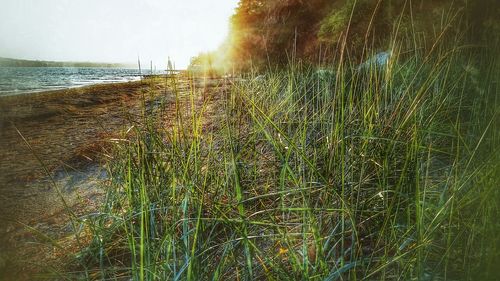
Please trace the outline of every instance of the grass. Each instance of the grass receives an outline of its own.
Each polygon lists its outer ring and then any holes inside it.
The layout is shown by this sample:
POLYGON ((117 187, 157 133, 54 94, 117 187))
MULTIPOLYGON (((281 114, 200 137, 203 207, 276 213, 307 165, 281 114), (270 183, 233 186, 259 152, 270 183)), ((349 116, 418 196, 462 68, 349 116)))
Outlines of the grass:
POLYGON ((372 65, 360 71, 348 61, 339 61, 325 72, 296 62, 285 69, 269 71, 263 75, 251 74, 236 80, 214 80, 219 83, 205 92, 192 78, 183 82, 171 80, 170 87, 177 101, 146 110, 115 145, 105 203, 100 213, 81 221, 90 232, 92 243, 77 256, 78 264, 85 264, 84 270, 67 278, 123 280, 469 280, 496 280, 495 266, 499 260, 498 183, 500 156, 498 85, 499 63, 496 52, 443 47, 428 53, 415 51, 403 58, 395 54, 387 66, 372 65))

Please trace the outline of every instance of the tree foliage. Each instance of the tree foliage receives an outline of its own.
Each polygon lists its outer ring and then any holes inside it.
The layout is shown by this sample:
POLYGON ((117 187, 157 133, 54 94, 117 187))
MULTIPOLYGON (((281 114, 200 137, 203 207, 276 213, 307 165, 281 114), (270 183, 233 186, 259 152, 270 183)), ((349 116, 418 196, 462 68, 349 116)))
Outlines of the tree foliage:
POLYGON ((391 48, 391 39, 410 38, 431 47, 433 42, 445 31, 452 36, 459 36, 474 43, 487 40, 498 39, 500 28, 500 1, 494 0, 265 0, 241 0, 231 20, 231 30, 226 42, 212 55, 221 69, 246 69, 287 64, 293 59, 316 63, 328 61, 342 52, 346 52, 354 59, 361 58, 365 51, 379 51, 391 48))

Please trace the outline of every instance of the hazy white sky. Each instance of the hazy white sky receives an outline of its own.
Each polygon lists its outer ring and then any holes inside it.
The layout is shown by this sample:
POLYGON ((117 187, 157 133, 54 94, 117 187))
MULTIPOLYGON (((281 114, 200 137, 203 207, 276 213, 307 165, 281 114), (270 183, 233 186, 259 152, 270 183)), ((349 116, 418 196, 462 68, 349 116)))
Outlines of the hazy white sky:
POLYGON ((135 62, 139 55, 144 64, 149 66, 150 59, 159 68, 163 68, 169 55, 176 63, 177 67, 185 67, 191 57, 201 52, 215 49, 223 40, 228 32, 229 18, 233 13, 238 0, 0 0, 0 56, 27 59, 70 61, 129 62, 135 62))

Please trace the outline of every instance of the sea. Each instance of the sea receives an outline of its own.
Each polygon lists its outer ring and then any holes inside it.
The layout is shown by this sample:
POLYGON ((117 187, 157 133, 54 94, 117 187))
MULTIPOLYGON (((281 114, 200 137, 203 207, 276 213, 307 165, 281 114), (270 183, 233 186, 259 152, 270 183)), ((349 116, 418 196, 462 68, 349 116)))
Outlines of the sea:
POLYGON ((23 94, 53 90, 80 87, 94 84, 123 82, 140 80, 142 75, 152 74, 150 70, 142 70, 140 73, 138 69, 118 68, 77 67, 0 67, 0 97, 5 96, 23 94))

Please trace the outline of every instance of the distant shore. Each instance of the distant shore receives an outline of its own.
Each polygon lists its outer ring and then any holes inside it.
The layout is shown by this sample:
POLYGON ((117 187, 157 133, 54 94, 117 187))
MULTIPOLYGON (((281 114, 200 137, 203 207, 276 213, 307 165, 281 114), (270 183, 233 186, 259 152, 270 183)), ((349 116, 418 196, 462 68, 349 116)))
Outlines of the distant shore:
POLYGON ((135 67, 135 64, 125 63, 117 63, 95 62, 82 62, 60 61, 53 61, 35 60, 31 60, 8 58, 0 57, 0 67, 97 67, 122 68, 135 67))

